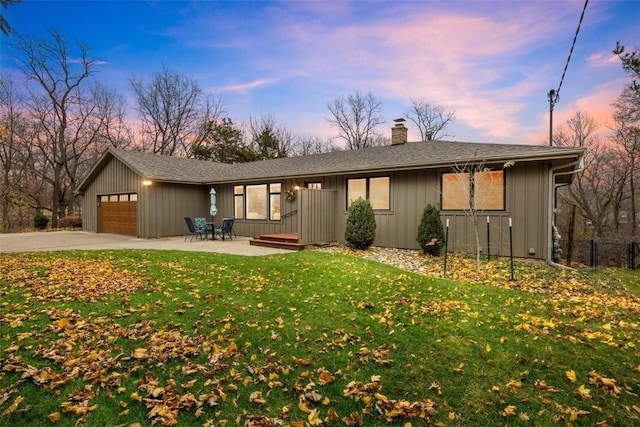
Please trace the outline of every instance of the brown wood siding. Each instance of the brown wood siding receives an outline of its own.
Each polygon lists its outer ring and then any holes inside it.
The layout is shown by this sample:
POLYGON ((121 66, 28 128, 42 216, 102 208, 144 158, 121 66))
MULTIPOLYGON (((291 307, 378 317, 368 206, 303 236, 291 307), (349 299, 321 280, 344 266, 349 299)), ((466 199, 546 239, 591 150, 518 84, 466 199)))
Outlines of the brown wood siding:
MULTIPOLYGON (((513 244, 514 256, 520 258, 531 258, 544 259, 547 253, 548 201, 548 174, 545 163, 523 162, 505 170, 505 211, 489 211, 480 213, 478 217, 478 231, 482 254, 487 255, 487 215, 490 221, 490 250, 492 255, 510 256, 510 241, 509 218, 512 218, 513 244)), ((448 218, 450 223, 448 250, 452 252, 475 253, 475 228, 471 219, 465 216, 463 211, 442 211, 443 226, 448 218)))
MULTIPOLYGON (((547 248, 546 235, 548 202, 547 188, 548 184, 548 175, 545 164, 538 162, 523 162, 505 170, 505 211, 487 211, 480 214, 478 220, 479 237, 483 255, 487 250, 487 233, 486 216, 490 217, 491 254, 505 256, 509 256, 509 217, 513 217, 514 255, 518 257, 545 258, 547 248), (535 253, 529 253, 529 249, 533 249, 535 253)), ((416 237, 423 210, 429 202, 440 209, 440 177, 442 172, 450 172, 450 169, 400 172, 391 173, 391 211, 375 211, 377 227, 374 245, 388 247, 419 249, 416 237)), ((466 217, 463 211, 441 211, 444 226, 446 219, 450 220, 449 250, 455 252, 475 253, 475 228, 470 218, 466 217)), ((344 229, 347 217, 345 192, 346 184, 346 177, 334 177, 329 179, 337 190, 336 223, 336 238, 344 244, 344 229)))
MULTIPOLYGON (((387 211, 374 211, 376 223, 376 238, 374 242, 376 246, 418 249, 419 247, 416 240, 419 223, 424 209, 428 203, 439 207, 439 174, 433 170, 397 172, 379 176, 387 176, 391 178, 390 185, 391 209, 387 211)), ((336 235, 339 241, 344 243, 344 235, 347 216, 347 210, 345 190, 347 177, 340 177, 334 185, 340 185, 337 198, 336 216, 339 220, 336 229, 336 235)))
POLYGON ((204 217, 210 220, 209 209, 210 200, 209 193, 210 187, 195 185, 160 183, 155 182, 145 187, 139 198, 143 205, 142 211, 146 220, 139 223, 143 231, 143 237, 150 238, 173 236, 186 234, 188 231, 184 217, 204 217))
POLYGON ((136 193, 138 197, 136 209, 136 236, 143 238, 151 238, 181 235, 186 232, 185 216, 202 216, 209 217, 209 187, 196 185, 174 184, 153 182, 148 186, 143 185, 144 177, 141 177, 114 157, 104 168, 83 194, 83 229, 87 231, 104 232, 99 225, 100 196, 105 195, 129 193, 136 193))
POLYGON ((299 213, 297 216, 298 226, 299 242, 306 244, 324 244, 336 241, 335 232, 335 217, 336 191, 332 190, 323 190, 301 189, 298 192, 297 209, 299 213))
POLYGON ((513 173, 509 175, 512 181, 512 186, 507 185, 509 210, 513 219, 513 235, 514 255, 520 257, 544 258, 546 256, 548 231, 547 232, 548 204, 548 174, 545 164, 540 163, 526 163, 520 167, 514 168, 513 173), (529 253, 529 249, 533 249, 534 253, 529 253))
MULTIPOLYGON (((142 186, 142 178, 116 159, 112 159, 85 191, 83 201, 83 229, 99 232, 99 196, 126 193, 138 195, 137 210, 137 236, 142 237, 160 237, 183 234, 185 230, 184 217, 209 216, 209 191, 212 186, 159 183, 154 182, 151 186, 142 186)), ((488 211, 491 219, 491 253, 505 256, 509 255, 509 237, 508 218, 513 217, 514 256, 545 259, 548 249, 548 211, 549 165, 542 162, 521 162, 505 170, 505 211, 488 211), (530 254, 528 249, 533 249, 535 253, 530 254)), ((391 176, 391 210, 376 212, 377 236, 374 244, 380 246, 417 249, 416 235, 423 209, 429 202, 440 208, 440 173, 451 172, 451 168, 439 170, 409 171, 384 174, 359 175, 359 177, 391 176)), ((247 236, 298 231, 301 213, 293 214, 299 203, 285 200, 285 192, 296 187, 304 187, 306 182, 321 182, 323 190, 335 190, 334 219, 335 239, 343 243, 347 215, 346 206, 346 176, 323 176, 282 181, 281 221, 237 220, 234 227, 237 235, 247 236)), ((446 218, 450 219, 449 250, 459 252, 475 252, 474 224, 460 211, 441 212, 444 224, 446 218)), ((215 218, 216 222, 233 214, 233 183, 216 184, 218 213, 215 218)), ((481 245, 486 252, 486 214, 481 214, 479 228, 481 245)), ((252 184, 271 183, 279 180, 255 180, 252 184)))

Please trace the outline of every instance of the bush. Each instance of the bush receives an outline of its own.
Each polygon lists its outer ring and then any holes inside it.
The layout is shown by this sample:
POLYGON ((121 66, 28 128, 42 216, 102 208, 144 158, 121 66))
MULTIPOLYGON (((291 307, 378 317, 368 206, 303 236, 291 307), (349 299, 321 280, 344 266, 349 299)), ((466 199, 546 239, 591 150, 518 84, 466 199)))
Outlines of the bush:
POLYGON ((358 197, 358 200, 352 202, 347 211, 348 215, 345 234, 345 239, 348 247, 363 250, 368 249, 374 241, 376 233, 376 224, 373 209, 369 201, 358 197))
POLYGON ((430 204, 428 204, 424 210, 418 230, 417 241, 425 254, 436 256, 440 255, 444 242, 444 235, 443 226, 438 209, 430 204))
POLYGON ((66 216, 59 219, 59 227, 64 228, 81 228, 82 226, 82 218, 79 216, 66 216))
POLYGON ((34 218, 34 226, 36 229, 43 230, 43 229, 47 228, 49 222, 49 218, 44 215, 44 214, 40 212, 40 213, 36 214, 34 218))

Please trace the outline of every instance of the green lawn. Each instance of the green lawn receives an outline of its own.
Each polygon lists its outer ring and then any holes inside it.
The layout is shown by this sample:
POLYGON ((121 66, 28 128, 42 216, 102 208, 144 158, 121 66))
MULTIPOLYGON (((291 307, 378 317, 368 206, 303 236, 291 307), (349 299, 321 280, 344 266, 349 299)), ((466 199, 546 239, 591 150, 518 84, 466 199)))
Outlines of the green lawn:
MULTIPOLYGON (((0 425, 119 426, 179 425, 234 426, 308 425, 589 426, 640 425, 640 275, 635 272, 609 270, 576 272, 518 263, 514 281, 509 281, 508 263, 485 263, 477 273, 468 259, 449 257, 447 278, 421 276, 351 255, 308 251, 260 258, 203 253, 159 251, 105 251, 0 255, 0 425)), ((442 259, 423 259, 430 275, 442 276, 442 259)))

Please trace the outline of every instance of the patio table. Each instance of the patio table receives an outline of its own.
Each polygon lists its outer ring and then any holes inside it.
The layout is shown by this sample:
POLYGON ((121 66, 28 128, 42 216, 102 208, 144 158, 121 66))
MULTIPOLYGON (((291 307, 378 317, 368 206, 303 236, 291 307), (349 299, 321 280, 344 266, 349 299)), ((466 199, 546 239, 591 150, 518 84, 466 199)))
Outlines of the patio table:
POLYGON ((212 237, 211 240, 217 240, 215 236, 215 228, 221 224, 218 222, 206 222, 207 225, 210 226, 211 232, 212 237))

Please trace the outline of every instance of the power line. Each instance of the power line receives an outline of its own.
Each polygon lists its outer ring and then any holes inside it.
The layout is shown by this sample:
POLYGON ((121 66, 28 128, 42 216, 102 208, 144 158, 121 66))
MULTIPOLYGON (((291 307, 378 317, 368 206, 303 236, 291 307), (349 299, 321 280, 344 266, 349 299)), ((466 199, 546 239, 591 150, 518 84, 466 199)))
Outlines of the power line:
POLYGON ((557 90, 552 89, 548 92, 548 96, 550 107, 550 124, 549 145, 552 145, 552 115, 554 106, 559 100, 559 96, 562 85, 570 62, 577 39, 589 0, 585 0, 583 8, 575 34, 573 40, 567 59, 557 90))

